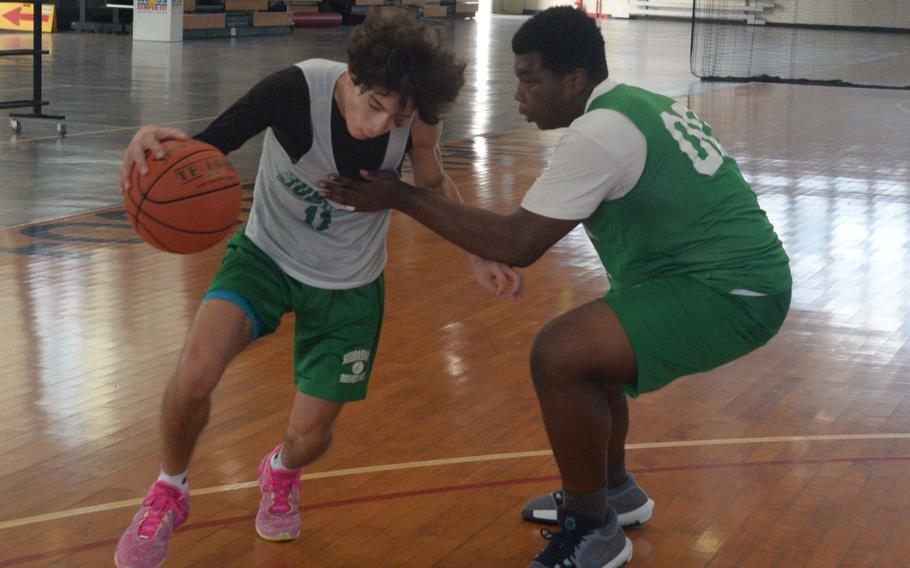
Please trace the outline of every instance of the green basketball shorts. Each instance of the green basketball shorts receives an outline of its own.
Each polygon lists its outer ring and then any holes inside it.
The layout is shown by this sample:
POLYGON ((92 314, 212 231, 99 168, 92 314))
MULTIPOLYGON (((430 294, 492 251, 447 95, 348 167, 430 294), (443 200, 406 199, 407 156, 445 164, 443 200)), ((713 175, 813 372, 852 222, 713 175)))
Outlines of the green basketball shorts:
POLYGON ((791 291, 765 296, 742 296, 719 292, 689 277, 669 277, 606 293, 603 299, 615 312, 631 342, 636 357, 638 373, 636 383, 625 386, 626 393, 632 397, 661 388, 680 377, 710 370, 745 355, 768 342, 779 330, 789 309, 791 291))
POLYGON ((222 263, 203 300, 216 299, 230 301, 244 310, 252 323, 253 340, 276 331, 284 314, 292 312, 296 315, 294 352, 295 364, 295 384, 300 392, 325 400, 345 402, 365 399, 380 334, 384 304, 384 279, 382 275, 372 283, 353 289, 336 290, 319 288, 300 283, 286 274, 248 238, 241 228, 230 240, 222 263))

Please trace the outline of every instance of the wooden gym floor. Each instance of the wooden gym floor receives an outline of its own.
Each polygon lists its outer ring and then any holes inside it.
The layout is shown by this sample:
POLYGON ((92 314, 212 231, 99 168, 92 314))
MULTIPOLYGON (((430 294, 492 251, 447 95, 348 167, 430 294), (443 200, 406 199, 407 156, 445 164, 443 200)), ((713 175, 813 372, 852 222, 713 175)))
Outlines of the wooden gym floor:
MULTIPOLYGON (((761 350, 711 373, 686 378, 633 402, 628 465, 656 502, 655 517, 644 528, 628 531, 635 545, 634 567, 907 566, 910 558, 910 171, 906 143, 910 117, 910 92, 753 84, 670 92, 707 120, 747 175, 791 256, 795 282, 793 309, 781 333, 761 350)), ((473 282, 463 254, 402 215, 395 214, 389 239, 387 316, 368 401, 347 406, 339 419, 333 449, 304 473, 302 538, 290 544, 273 544, 257 539, 252 524, 258 501, 254 468, 283 433, 292 396, 290 322, 240 356, 217 389, 212 417, 191 466, 192 516, 173 539, 168 566, 471 567, 525 566, 545 542, 517 514, 526 499, 555 488, 558 482, 528 375, 527 356, 535 333, 549 318, 603 293, 607 280, 582 230, 575 230, 529 270, 526 298, 514 303, 486 296, 473 282)), ((114 544, 158 471, 157 414, 161 391, 173 368, 185 331, 224 248, 186 257, 159 253, 136 239, 118 206, 93 208, 91 199, 81 213, 0 228, 0 390, 0 566, 111 566, 114 544)), ((469 203, 502 211, 514 209, 552 151, 560 133, 543 133, 500 116, 513 115, 508 80, 500 71, 501 95, 493 101, 489 132, 470 132, 470 119, 444 146, 445 162, 469 203)), ((58 165, 67 153, 114 152, 117 140, 78 129, 65 141, 21 139, 0 147, 5 210, 18 199, 9 163, 22 168, 45 157, 58 165)), ((49 170, 39 175, 60 180, 57 196, 78 194, 84 182, 49 170)), ((115 191, 109 163, 97 169, 108 193, 115 191)), ((56 208, 41 210, 38 196, 32 220, 55 215, 56 208)), ((503 69, 508 53, 492 57, 503 69)))

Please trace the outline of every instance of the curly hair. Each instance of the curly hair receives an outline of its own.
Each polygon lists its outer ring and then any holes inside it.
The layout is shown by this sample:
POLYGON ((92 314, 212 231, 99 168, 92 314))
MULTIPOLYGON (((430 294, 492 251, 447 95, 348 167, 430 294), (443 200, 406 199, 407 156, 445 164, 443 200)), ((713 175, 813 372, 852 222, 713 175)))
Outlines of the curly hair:
POLYGON ((584 69, 593 80, 600 81, 608 77, 608 69, 606 60, 604 39, 594 20, 584 10, 566 6, 560 6, 547 9, 538 13, 523 24, 512 38, 512 50, 515 55, 522 55, 534 52, 540 53, 544 68, 559 76, 564 76, 579 68, 584 69))
POLYGON ((454 102, 464 83, 465 63, 444 47, 440 33, 418 22, 414 16, 404 11, 385 17, 374 10, 352 34, 347 45, 348 65, 354 81, 362 90, 373 89, 385 94, 396 94, 400 96, 403 104, 412 103, 423 122, 430 124, 437 123, 454 102))

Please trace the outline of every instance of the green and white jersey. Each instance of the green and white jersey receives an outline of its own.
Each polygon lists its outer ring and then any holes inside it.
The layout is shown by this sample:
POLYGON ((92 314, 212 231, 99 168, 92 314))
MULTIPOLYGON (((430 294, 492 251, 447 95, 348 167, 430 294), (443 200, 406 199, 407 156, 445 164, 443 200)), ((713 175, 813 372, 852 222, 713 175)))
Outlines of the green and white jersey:
POLYGON ((712 135, 710 127, 682 105, 669 98, 631 86, 605 81, 594 90, 584 115, 576 119, 565 134, 550 165, 526 195, 521 207, 534 213, 552 218, 581 219, 609 275, 612 288, 619 290, 654 278, 688 275, 719 291, 740 294, 772 294, 788 290, 792 284, 788 258, 773 228, 738 167, 712 135))
MULTIPOLYGON (((354 212, 317 195, 318 182, 332 174, 341 173, 333 139, 343 129, 347 137, 346 126, 334 103, 334 92, 337 81, 347 68, 346 64, 327 60, 311 59, 297 64, 308 86, 309 108, 302 108, 311 117, 312 145, 300 156, 292 158, 272 126, 266 132, 254 190, 255 197, 246 230, 246 236, 271 258, 286 274, 307 285, 325 289, 349 289, 361 287, 376 280, 383 271, 387 261, 386 240, 390 216, 390 211, 354 212)), ((391 130, 382 149, 380 169, 398 171, 408 148, 412 119, 404 125, 391 130)), ((357 155, 345 157, 350 163, 364 162, 359 153, 364 147, 360 141, 352 141, 358 145, 349 147, 357 155)))

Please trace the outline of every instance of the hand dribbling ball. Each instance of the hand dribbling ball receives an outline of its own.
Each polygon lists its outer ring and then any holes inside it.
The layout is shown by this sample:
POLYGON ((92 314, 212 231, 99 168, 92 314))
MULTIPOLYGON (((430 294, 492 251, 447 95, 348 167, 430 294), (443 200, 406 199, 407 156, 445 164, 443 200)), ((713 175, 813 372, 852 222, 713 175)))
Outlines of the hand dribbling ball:
POLYGON ((148 174, 141 175, 135 166, 131 172, 129 190, 124 193, 124 202, 130 222, 141 237, 152 246, 167 252, 186 254, 203 251, 215 245, 235 231, 242 204, 242 191, 240 179, 226 156, 215 147, 195 139, 162 141, 165 154, 160 159, 147 154, 148 174))

